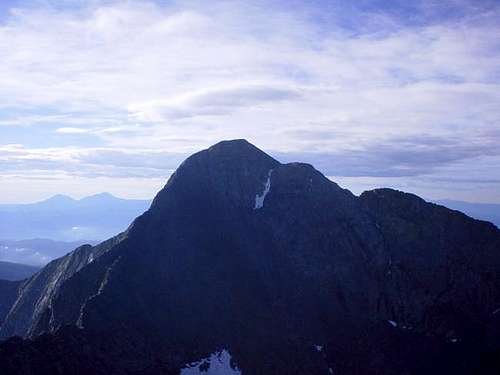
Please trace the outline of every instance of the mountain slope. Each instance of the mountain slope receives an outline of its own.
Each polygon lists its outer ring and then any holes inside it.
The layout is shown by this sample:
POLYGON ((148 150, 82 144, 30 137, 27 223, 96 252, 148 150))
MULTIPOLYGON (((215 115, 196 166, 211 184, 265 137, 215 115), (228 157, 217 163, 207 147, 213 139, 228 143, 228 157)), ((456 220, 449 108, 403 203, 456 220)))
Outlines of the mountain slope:
POLYGON ((31 204, 7 205, 0 205, 0 238, 15 240, 21 240, 37 238, 45 238, 60 241, 102 240, 126 229, 131 220, 145 211, 151 205, 149 200, 130 200, 117 198, 108 193, 102 193, 78 200, 62 195, 57 195, 47 200, 31 204))
POLYGON ((6 316, 15 300, 17 295, 17 291, 20 283, 19 281, 14 281, 0 280, 0 327, 1 327, 6 316))
POLYGON ((310 165, 298 163, 281 164, 244 140, 222 142, 185 160, 156 197, 149 210, 135 220, 124 235, 108 244, 77 249, 74 253, 48 265, 40 274, 21 286, 21 291, 0 332, 4 338, 14 334, 33 337, 48 331, 57 334, 26 342, 10 341, 0 346, 0 364, 10 366, 21 358, 26 364, 38 363, 48 356, 59 358, 63 347, 75 361, 52 366, 78 366, 84 362, 77 342, 92 342, 97 349, 114 337, 115 347, 105 356, 97 350, 84 354, 100 361, 111 373, 160 373, 179 373, 180 369, 222 351, 229 353, 234 364, 245 374, 297 374, 340 373, 344 374, 459 373, 474 370, 490 352, 500 348, 497 310, 500 306, 500 231, 491 224, 472 220, 464 215, 424 201, 415 196, 387 189, 367 192, 358 198, 327 179, 310 165), (142 348, 128 358, 130 346, 142 348))
POLYGON ((106 252, 115 244, 122 240, 127 234, 123 233, 94 247, 87 245, 83 245, 65 256, 51 262, 39 272, 29 279, 22 282, 19 286, 19 293, 16 299, 12 301, 12 305, 5 319, 4 325, 0 328, 0 336, 5 337, 17 335, 22 336, 30 334, 45 312, 50 311, 53 298, 57 295, 63 283, 84 267, 92 262, 106 252))
POLYGON ((420 325, 434 333, 440 332, 449 337, 461 337, 462 323, 455 323, 460 318, 473 317, 479 321, 486 322, 492 318, 492 314, 498 307, 498 278, 500 271, 500 247, 498 238, 499 230, 490 223, 472 219, 463 214, 431 203, 427 203, 415 195, 402 193, 389 189, 378 189, 361 194, 360 198, 370 210, 378 226, 384 234, 385 247, 391 258, 387 268, 387 290, 404 292, 388 297, 385 293, 382 305, 392 313, 392 319, 407 325, 420 325), (433 310, 443 310, 438 321, 434 321, 433 310), (437 298, 429 299, 429 295, 437 298))
POLYGON ((0 280, 4 280, 13 281, 25 279, 31 276, 39 270, 39 267, 37 267, 16 263, 6 262, 0 261, 0 280))
POLYGON ((451 209, 460 211, 474 218, 482 220, 486 220, 491 222, 500 228, 500 204, 496 204, 474 203, 452 200, 440 200, 435 202, 451 209))

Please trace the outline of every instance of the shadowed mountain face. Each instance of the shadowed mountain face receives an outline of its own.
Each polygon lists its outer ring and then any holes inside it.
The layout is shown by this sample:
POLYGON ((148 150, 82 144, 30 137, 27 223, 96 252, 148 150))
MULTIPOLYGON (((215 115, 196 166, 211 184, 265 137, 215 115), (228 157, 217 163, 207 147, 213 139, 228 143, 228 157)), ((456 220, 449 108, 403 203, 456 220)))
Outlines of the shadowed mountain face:
POLYGON ((0 327, 1 327, 6 316, 15 300, 17 296, 17 292, 20 282, 16 281, 0 280, 0 327))
POLYGON ((500 231, 494 226, 427 202, 415 196, 388 189, 373 190, 357 197, 330 181, 312 167, 301 163, 281 164, 247 142, 239 140, 220 143, 187 159, 155 198, 150 209, 135 220, 125 233, 96 247, 84 246, 56 261, 19 287, 19 293, 0 330, 4 338, 14 335, 37 337, 34 341, 9 340, 0 346, 0 365, 16 373, 27 373, 36 366, 38 373, 56 373, 62 369, 72 373, 152 373, 191 374, 215 365, 216 352, 227 361, 227 370, 245 374, 389 374, 470 373, 494 368, 495 351, 500 347, 500 231))
POLYGON ((451 209, 457 210, 463 212, 472 217, 477 219, 490 221, 494 224, 500 229, 500 204, 496 204, 474 203, 451 200, 440 200, 435 203, 441 204, 451 209))

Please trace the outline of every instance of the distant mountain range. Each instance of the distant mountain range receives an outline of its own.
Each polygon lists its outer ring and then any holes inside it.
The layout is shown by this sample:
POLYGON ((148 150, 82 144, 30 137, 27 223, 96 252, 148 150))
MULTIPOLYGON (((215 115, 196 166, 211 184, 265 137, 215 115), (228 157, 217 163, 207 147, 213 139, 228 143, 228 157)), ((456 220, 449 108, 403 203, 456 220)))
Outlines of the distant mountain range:
POLYGON ((460 211, 474 218, 491 222, 500 228, 500 204, 473 203, 453 200, 439 200, 434 202, 438 203, 451 209, 460 211))
POLYGON ((62 195, 57 195, 47 200, 31 204, 9 204, 0 205, 0 239, 23 240, 37 238, 44 238, 61 241, 103 240, 125 230, 130 223, 132 219, 144 212, 150 205, 150 200, 131 200, 118 198, 108 193, 102 193, 78 200, 62 195))
POLYGON ((356 196, 325 177, 310 165, 302 163, 281 163, 244 140, 224 141, 189 157, 176 171, 145 213, 136 218, 125 232, 95 246, 85 245, 50 263, 32 277, 18 284, 0 283, 0 335, 9 340, 0 344, 0 369, 7 374, 93 374, 136 375, 241 374, 247 375, 288 374, 306 375, 329 374, 356 375, 500 374, 500 230, 493 225, 404 192, 388 189, 375 189, 356 196))
POLYGON ((0 280, 4 280, 13 281, 22 280, 30 277, 40 269, 40 267, 38 267, 14 263, 0 261, 0 280))

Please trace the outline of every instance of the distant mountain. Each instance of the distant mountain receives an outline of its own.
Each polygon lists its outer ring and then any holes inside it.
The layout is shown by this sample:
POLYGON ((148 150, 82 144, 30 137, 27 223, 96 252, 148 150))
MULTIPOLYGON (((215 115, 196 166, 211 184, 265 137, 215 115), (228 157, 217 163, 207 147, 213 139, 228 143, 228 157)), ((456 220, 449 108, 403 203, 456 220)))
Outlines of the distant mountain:
POLYGON ((499 374, 500 334, 500 231, 493 225, 402 192, 389 189, 368 190, 359 197, 333 183, 307 163, 282 164, 244 140, 221 142, 186 159, 172 176, 148 209, 123 233, 96 246, 82 246, 62 258, 53 261, 29 280, 22 282, 0 329, 1 337, 22 336, 31 340, 12 338, 0 344, 0 368, 8 374, 196 374, 213 373, 253 375, 262 374, 341 374, 346 375, 499 374))
POLYGON ((62 195, 57 195, 42 202, 27 204, 0 205, 0 238, 15 240, 21 240, 37 238, 45 238, 60 241, 103 240, 126 229, 131 220, 145 211, 151 205, 149 200, 130 200, 117 198, 108 193, 102 193, 78 200, 62 195))
POLYGON ((4 280, 13 281, 22 280, 31 277, 35 273, 40 270, 40 267, 31 266, 17 263, 13 263, 0 261, 0 280, 4 280))
POLYGON ((4 240, 0 239, 0 261, 19 263, 35 266, 42 266, 54 259, 59 258, 78 247, 84 244, 90 244, 95 245, 98 241, 85 241, 87 240, 67 242, 44 239, 20 240, 19 241, 9 240, 4 240))
POLYGON ((474 203, 452 200, 440 200, 435 202, 449 208, 460 211, 474 218, 481 220, 489 221, 496 225, 500 229, 500 204, 496 204, 474 203))

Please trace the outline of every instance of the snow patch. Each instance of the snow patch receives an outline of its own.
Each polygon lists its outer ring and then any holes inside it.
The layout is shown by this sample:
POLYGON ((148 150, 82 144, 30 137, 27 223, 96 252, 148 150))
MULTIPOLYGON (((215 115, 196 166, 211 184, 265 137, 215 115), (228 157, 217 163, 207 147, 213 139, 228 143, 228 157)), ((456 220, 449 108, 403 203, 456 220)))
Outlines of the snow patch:
POLYGON ((392 326, 395 327, 399 326, 398 325, 395 321, 391 320, 386 321, 392 326))
POLYGON ((241 375, 241 371, 237 368, 233 368, 231 365, 231 356, 228 351, 224 350, 219 352, 214 353, 208 358, 203 359, 200 361, 188 364, 185 368, 181 369, 180 375, 241 375))
POLYGON ((264 192, 263 190, 262 194, 257 194, 255 198, 255 203, 254 210, 259 209, 263 207, 264 201, 266 196, 269 192, 271 187, 271 175, 274 169, 270 169, 272 170, 269 170, 267 180, 264 187, 264 192))

